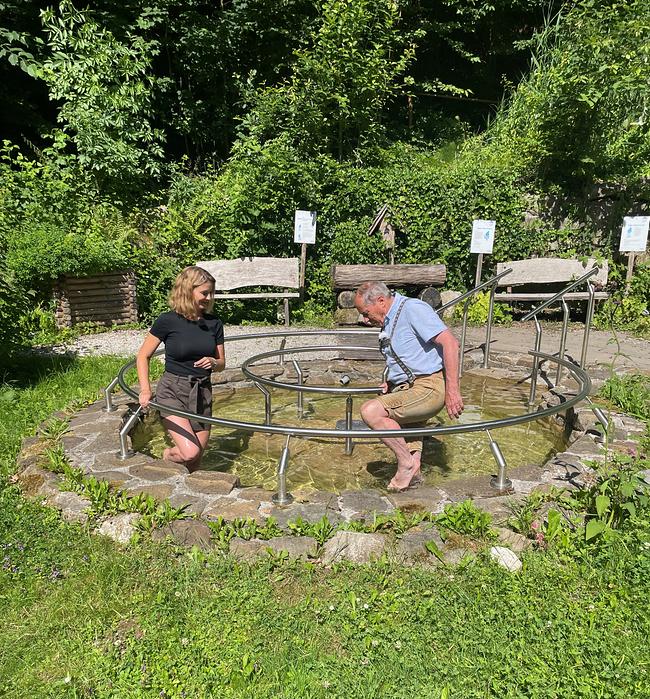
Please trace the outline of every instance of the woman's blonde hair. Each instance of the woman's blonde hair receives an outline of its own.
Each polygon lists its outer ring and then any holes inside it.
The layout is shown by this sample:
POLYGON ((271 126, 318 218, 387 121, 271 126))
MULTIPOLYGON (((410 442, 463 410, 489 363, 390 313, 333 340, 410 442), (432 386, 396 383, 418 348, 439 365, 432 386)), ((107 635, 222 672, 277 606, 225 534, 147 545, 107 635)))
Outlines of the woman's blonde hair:
MULTIPOLYGON (((182 270, 176 278, 169 296, 169 304, 172 310, 185 317, 192 319, 196 313, 193 296, 193 292, 195 288, 207 283, 211 283, 214 292, 215 284, 215 280, 213 276, 203 268, 196 266, 188 266, 182 270)), ((214 304, 214 299, 211 300, 207 308, 207 312, 211 312, 214 304)))

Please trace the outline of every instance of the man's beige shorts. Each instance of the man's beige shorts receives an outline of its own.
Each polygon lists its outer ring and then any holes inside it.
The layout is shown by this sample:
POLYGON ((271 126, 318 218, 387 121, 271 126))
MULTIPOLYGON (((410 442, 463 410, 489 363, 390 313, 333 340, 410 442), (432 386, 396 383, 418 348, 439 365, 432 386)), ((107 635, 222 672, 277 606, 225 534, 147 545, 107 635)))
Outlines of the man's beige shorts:
MULTIPOLYGON (((445 405, 445 384, 443 372, 441 371, 431 375, 417 377, 412 385, 402 384, 389 393, 376 397, 387 411, 390 418, 402 425, 411 427, 424 426, 427 420, 439 413, 445 405)), ((406 440, 409 444, 410 451, 422 451, 422 438, 413 437, 406 440)))

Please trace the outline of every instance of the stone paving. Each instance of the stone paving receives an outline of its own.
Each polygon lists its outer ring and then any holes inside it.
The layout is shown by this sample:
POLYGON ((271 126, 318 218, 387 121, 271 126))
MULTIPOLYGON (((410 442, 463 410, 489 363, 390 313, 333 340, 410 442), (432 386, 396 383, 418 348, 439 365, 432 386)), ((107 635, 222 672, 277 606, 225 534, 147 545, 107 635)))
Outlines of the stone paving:
MULTIPOLYGON (((212 546, 207 520, 248 518, 262 524, 271 516, 287 534, 289 522, 298 518, 313 524, 326 517, 333 526, 392 513, 398 508, 405 512, 442 512, 445 505, 471 498, 476 506, 490 513, 497 525, 505 524, 513 505, 532 492, 553 487, 576 488, 589 485, 594 475, 589 463, 607 458, 594 415, 588 406, 580 406, 557 415, 570 444, 543 465, 529 465, 507 471, 513 488, 505 494, 493 490, 489 476, 477 476, 448 481, 441 487, 424 486, 398 494, 376 489, 332 493, 324 492, 296 492, 294 504, 283 507, 272 504, 272 493, 257 487, 242 488, 237 475, 211 471, 188 472, 186 467, 139 453, 124 461, 118 457, 118 432, 135 403, 121 392, 114 397, 115 412, 105 413, 103 400, 84 408, 70 418, 68 432, 60 439, 69 464, 129 495, 148 494, 175 507, 185 506, 193 519, 175 521, 153 534, 159 539, 169 536, 180 544, 205 548, 212 546)), ((437 564, 441 561, 425 547, 431 540, 442 550, 444 563, 456 563, 473 552, 453 550, 444 544, 433 525, 421 525, 395 541, 383 535, 339 530, 320 550, 310 537, 285 536, 267 541, 232 539, 230 552, 247 560, 271 552, 287 551, 292 558, 319 558, 325 565, 347 560, 367 562, 388 554, 405 563, 437 564)), ((19 457, 16 477, 26 495, 45 499, 46 503, 60 510, 67 521, 86 523, 89 501, 77 494, 62 492, 58 486, 59 476, 43 469, 43 445, 38 436, 25 440, 19 457)), ((480 369, 482 352, 475 351, 466 357, 466 370, 498 377, 522 379, 529 375, 530 356, 513 353, 494 353, 491 369, 480 369)), ((313 383, 337 384, 342 371, 351 375, 353 382, 378 372, 359 362, 318 360, 304 366, 313 383)), ((644 423, 623 414, 611 415, 615 433, 610 450, 634 449, 634 438, 644 433, 644 423)), ((550 367, 542 366, 538 387, 543 406, 562 404, 577 388, 570 379, 558 388, 549 388, 550 367)), ((128 541, 137 517, 128 513, 103 520, 96 530, 121 542, 128 541)), ((229 390, 247 384, 238 369, 222 373, 214 390, 229 390)), ((518 552, 525 550, 527 540, 504 527, 499 536, 505 547, 518 552)), ((296 379, 290 364, 264 366, 265 375, 296 379)), ((493 550, 492 556, 510 570, 518 569, 509 554, 493 550)), ((591 372, 595 390, 610 373, 598 366, 591 372)))

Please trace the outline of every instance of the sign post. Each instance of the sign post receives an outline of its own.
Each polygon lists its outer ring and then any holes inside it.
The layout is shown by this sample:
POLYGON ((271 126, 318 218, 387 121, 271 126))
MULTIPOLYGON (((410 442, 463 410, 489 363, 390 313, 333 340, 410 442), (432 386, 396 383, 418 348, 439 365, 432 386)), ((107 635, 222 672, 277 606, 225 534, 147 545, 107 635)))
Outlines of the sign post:
POLYGON ((307 244, 314 244, 316 235, 316 225, 317 211, 296 210, 294 218, 294 243, 301 243, 300 272, 300 288, 301 300, 304 293, 305 279, 305 273, 307 250, 307 244))
POLYGON ((475 286, 479 286, 481 277, 483 257, 484 254, 492 254, 496 226, 496 222, 492 220, 474 220, 472 228, 471 253, 478 253, 475 283, 475 286))
POLYGON ((620 240, 619 251, 628 253, 628 262, 625 291, 628 293, 632 278, 635 258, 635 253, 640 252, 645 252, 647 242, 650 223, 650 216, 634 216, 630 217, 624 217, 620 240))

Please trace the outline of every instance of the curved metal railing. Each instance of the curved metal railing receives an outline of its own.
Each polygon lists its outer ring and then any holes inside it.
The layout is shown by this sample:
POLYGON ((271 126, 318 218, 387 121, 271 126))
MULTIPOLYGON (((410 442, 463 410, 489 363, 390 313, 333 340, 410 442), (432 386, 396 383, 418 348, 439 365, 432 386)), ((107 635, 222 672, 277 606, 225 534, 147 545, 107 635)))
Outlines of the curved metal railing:
MULTIPOLYGON (((250 364, 257 360, 274 356, 311 351, 323 351, 360 350, 367 351, 371 348, 343 345, 318 346, 286 348, 257 355, 246 360, 246 374, 258 387, 263 386, 266 399, 266 423, 253 423, 223 418, 201 416, 201 420, 215 426, 253 432, 284 435, 288 438, 279 460, 278 473, 279 492, 273 497, 277 504, 286 504, 292 501, 292 497, 286 490, 286 473, 289 456, 289 439, 294 438, 329 438, 345 440, 346 453, 351 453, 352 439, 385 438, 396 437, 395 430, 367 430, 351 429, 352 394, 379 393, 380 387, 352 387, 306 386, 281 382, 261 377, 264 383, 260 383, 260 377, 249 371, 250 364), (297 391, 300 399, 305 392, 342 394, 346 396, 345 429, 315 428, 271 424, 270 393, 264 385, 297 391)), ((400 430, 399 437, 414 437, 437 436, 483 430, 490 441, 490 446, 498 466, 498 474, 491 482, 498 491, 507 490, 511 484, 505 475, 506 463, 497 442, 493 439, 490 430, 506 427, 544 418, 566 410, 586 398, 591 390, 591 382, 585 371, 566 360, 539 352, 530 352, 536 360, 543 359, 560 363, 568 370, 579 385, 579 391, 562 404, 536 411, 494 420, 419 428, 406 427, 400 430)), ((376 331, 362 330, 320 331, 284 331, 276 333, 257 333, 226 338, 228 342, 274 337, 371 334, 376 331)), ((126 421, 120 432, 120 458, 127 459, 133 454, 128 447, 128 435, 143 410, 139 407, 126 421)), ((138 395, 127 383, 125 373, 135 367, 135 360, 130 360, 120 370, 115 380, 129 397, 138 400, 138 395)), ((151 402, 150 406, 164 413, 191 419, 198 417, 193 413, 151 402)), ((160 355, 165 350, 158 350, 155 354, 160 355)))

